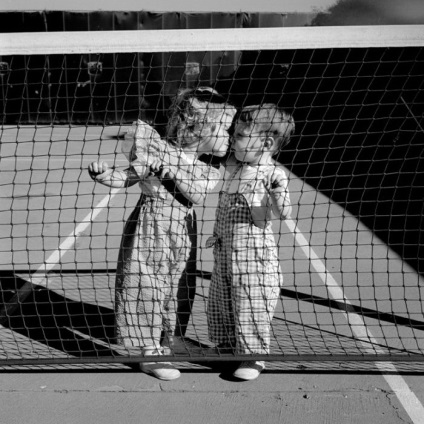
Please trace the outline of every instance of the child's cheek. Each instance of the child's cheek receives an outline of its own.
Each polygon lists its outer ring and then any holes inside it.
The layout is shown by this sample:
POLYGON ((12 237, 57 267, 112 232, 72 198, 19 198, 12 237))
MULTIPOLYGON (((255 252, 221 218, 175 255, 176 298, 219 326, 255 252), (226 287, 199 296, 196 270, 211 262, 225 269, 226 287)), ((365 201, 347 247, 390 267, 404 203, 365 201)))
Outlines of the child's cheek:
POLYGON ((197 130, 202 139, 211 137, 215 135, 217 126, 215 124, 203 123, 198 126, 197 130))

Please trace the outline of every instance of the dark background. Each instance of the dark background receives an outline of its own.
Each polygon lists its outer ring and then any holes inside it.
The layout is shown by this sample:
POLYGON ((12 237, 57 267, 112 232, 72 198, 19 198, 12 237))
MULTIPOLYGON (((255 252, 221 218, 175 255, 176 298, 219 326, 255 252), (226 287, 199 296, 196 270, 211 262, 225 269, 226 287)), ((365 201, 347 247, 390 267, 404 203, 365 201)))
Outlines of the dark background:
MULTIPOLYGON (((187 53, 29 56, 1 57, 1 103, 3 124, 23 124, 62 123, 101 125, 131 122, 138 118, 154 123, 160 130, 165 121, 170 98, 179 88, 198 85, 212 85, 239 107, 264 101, 278 103, 294 114, 297 131, 291 143, 279 159, 297 175, 355 215, 419 272, 424 273, 423 250, 423 207, 424 195, 423 162, 423 109, 424 54, 422 48, 381 48, 377 49, 334 49, 290 51, 187 53), (199 63, 199 75, 187 74, 187 63, 199 63), (239 64, 234 72, 234 62, 239 64)), ((53 12, 21 13, 0 13, 1 32, 56 31, 79 31, 237 27, 295 26, 327 24, 328 15, 280 14, 199 14, 131 12, 53 12)))

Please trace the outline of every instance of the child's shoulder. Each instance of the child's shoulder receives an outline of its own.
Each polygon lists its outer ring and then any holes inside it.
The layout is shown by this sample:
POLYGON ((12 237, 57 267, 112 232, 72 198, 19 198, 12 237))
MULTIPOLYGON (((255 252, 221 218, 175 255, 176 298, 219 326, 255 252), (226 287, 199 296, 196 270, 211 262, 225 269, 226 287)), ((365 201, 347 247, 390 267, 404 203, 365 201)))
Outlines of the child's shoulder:
POLYGON ((220 166, 215 163, 211 162, 208 157, 203 156, 199 158, 198 158, 193 165, 195 165, 194 169, 196 169, 201 176, 199 176, 200 178, 205 179, 219 179, 221 175, 220 166))
POLYGON ((204 165, 207 165, 216 169, 219 169, 222 164, 223 160, 224 159, 211 155, 203 154, 205 155, 200 156, 199 159, 200 162, 203 162, 204 165))
POLYGON ((225 160, 224 164, 225 174, 232 175, 234 172, 240 168, 240 162, 238 161, 237 160, 234 155, 229 155, 225 160))
POLYGON ((279 174, 286 174, 285 169, 285 167, 279 162, 273 159, 272 162, 269 167, 269 170, 274 173, 279 174))
POLYGON ((231 167, 235 167, 239 166, 240 162, 235 158, 234 154, 231 153, 229 154, 223 158, 221 163, 227 170, 233 168, 231 167))

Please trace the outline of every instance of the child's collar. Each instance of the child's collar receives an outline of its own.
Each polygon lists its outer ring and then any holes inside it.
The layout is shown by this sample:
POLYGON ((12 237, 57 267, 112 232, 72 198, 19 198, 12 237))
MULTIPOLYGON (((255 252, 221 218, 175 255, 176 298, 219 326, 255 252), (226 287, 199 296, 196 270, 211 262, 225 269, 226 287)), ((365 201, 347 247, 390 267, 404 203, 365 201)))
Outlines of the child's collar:
POLYGON ((257 167, 261 168, 262 167, 268 167, 272 165, 273 165, 273 162, 271 160, 266 162, 267 163, 262 163, 252 164, 249 162, 244 162, 237 160, 236 159, 236 163, 239 165, 246 166, 254 168, 257 167))

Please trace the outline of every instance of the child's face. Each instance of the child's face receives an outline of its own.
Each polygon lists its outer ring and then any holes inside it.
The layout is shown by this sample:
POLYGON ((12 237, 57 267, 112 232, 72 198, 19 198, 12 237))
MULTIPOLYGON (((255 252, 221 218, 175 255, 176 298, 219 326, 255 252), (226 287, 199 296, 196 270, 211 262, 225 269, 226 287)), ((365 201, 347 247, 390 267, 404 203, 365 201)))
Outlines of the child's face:
POLYGON ((231 125, 234 113, 231 109, 224 109, 222 106, 200 101, 196 99, 191 99, 189 107, 178 126, 177 135, 178 139, 183 140, 183 150, 196 151, 198 155, 205 154, 211 154, 223 157, 226 153, 229 146, 229 136, 228 132, 231 125))
POLYGON ((204 137, 197 148, 198 154, 211 154, 219 157, 223 157, 227 153, 229 146, 229 130, 232 124, 233 116, 226 113, 223 113, 217 116, 217 121, 214 123, 215 129, 209 137, 204 137))
POLYGON ((251 109, 249 110, 243 110, 236 122, 234 129, 233 141, 232 148, 236 158, 240 161, 254 164, 259 162, 263 155, 268 150, 265 143, 263 115, 259 109, 251 109))

